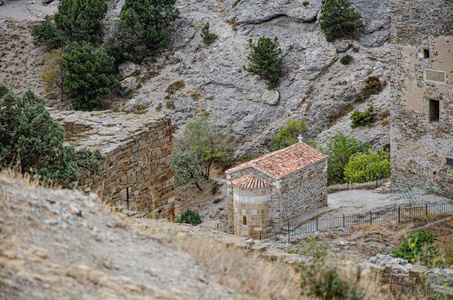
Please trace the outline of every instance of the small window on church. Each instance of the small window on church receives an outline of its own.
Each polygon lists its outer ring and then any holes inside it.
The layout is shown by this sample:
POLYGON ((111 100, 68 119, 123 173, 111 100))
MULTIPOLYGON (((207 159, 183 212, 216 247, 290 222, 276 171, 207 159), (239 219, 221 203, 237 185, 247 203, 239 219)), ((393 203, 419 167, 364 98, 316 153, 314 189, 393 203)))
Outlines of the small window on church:
POLYGON ((247 220, 246 216, 243 216, 243 225, 247 225, 247 220))
POLYGON ((423 49, 423 58, 426 59, 430 58, 430 53, 429 49, 423 49))
POLYGON ((440 116, 440 112, 439 105, 440 101, 434 100, 429 100, 429 111, 430 117, 429 121, 431 122, 435 122, 439 121, 440 116))

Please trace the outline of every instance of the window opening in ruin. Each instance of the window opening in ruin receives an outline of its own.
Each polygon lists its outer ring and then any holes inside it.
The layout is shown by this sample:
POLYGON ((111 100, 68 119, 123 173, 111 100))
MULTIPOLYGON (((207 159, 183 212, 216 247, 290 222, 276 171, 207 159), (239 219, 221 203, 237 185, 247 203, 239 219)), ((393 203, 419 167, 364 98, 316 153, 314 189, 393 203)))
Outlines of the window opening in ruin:
POLYGON ((429 100, 429 120, 430 122, 434 122, 439 121, 440 116, 440 112, 439 105, 440 101, 434 100, 429 100))
POLYGON ((426 59, 430 57, 430 53, 429 49, 423 49, 423 58, 426 59))
POLYGON ((247 225, 247 220, 246 216, 243 216, 243 225, 247 225))

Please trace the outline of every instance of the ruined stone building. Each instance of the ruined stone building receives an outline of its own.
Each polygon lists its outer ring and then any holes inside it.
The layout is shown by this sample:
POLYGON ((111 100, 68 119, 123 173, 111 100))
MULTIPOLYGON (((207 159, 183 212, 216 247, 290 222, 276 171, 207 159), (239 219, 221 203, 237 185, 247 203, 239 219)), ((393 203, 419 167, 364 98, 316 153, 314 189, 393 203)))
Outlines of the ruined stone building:
POLYGON ((87 173, 80 174, 78 189, 88 192, 96 192, 104 202, 115 207, 144 212, 157 211, 162 218, 172 218, 174 214, 174 183, 171 151, 172 147, 172 139, 171 122, 169 118, 153 114, 115 113, 111 111, 91 112, 58 111, 50 108, 49 111, 54 119, 60 122, 65 130, 65 143, 73 145, 77 148, 99 149, 103 156, 100 173, 96 175, 87 173))
POLYGON ((444 196, 453 197, 453 41, 453 2, 442 0, 393 0, 391 14, 392 22, 392 34, 391 41, 394 48, 392 88, 391 131, 391 174, 393 182, 418 181, 426 181, 432 183, 444 196))
POLYGON ((234 227, 234 234, 259 238, 261 234, 266 234, 273 225, 279 226, 289 220, 300 217, 307 213, 327 205, 327 157, 318 151, 303 142, 299 142, 289 147, 267 154, 226 171, 227 179, 228 224, 234 227))

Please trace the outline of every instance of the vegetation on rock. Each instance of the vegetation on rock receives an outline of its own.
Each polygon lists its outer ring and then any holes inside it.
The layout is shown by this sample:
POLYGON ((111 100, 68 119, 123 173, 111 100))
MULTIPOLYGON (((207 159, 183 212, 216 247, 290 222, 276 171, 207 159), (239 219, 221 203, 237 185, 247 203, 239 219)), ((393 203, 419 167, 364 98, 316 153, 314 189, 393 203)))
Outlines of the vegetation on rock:
POLYGON ((114 59, 107 54, 106 50, 102 46, 98 51, 88 43, 84 42, 80 44, 78 43, 73 44, 71 49, 63 58, 63 67, 66 73, 63 83, 64 87, 73 101, 73 107, 77 110, 93 110, 103 108, 103 97, 111 93, 112 90, 120 86, 121 75, 115 75, 114 59))
POLYGON ((280 127, 277 135, 271 138, 272 144, 271 151, 274 151, 285 148, 294 144, 298 141, 298 136, 307 130, 307 124, 305 120, 293 120, 289 119, 286 126, 280 127))
POLYGON ((182 212, 180 218, 178 218, 176 222, 179 223, 185 223, 190 224, 195 226, 201 224, 202 222, 202 220, 198 212, 195 212, 190 209, 185 210, 187 211, 182 212))
POLYGON ((180 138, 175 141, 174 163, 175 171, 175 179, 178 184, 183 185, 190 183, 194 183, 200 191, 201 189, 200 184, 209 179, 211 166, 214 161, 224 156, 226 151, 225 143, 227 139, 213 123, 209 118, 210 117, 206 115, 202 117, 195 118, 187 123, 185 129, 180 138))
POLYGON ((280 82, 280 78, 285 75, 287 71, 283 64, 284 59, 293 48, 291 45, 285 52, 279 47, 279 43, 277 37, 273 39, 266 37, 260 37, 260 38, 255 46, 250 38, 249 44, 253 51, 248 55, 249 67, 242 67, 246 70, 259 75, 268 82, 268 88, 272 90, 277 88, 280 82))
POLYGON ((340 63, 344 65, 348 65, 353 59, 354 58, 350 55, 346 55, 344 56, 340 59, 340 63))
POLYGON ((360 153, 352 156, 349 161, 345 167, 344 172, 345 178, 347 182, 355 182, 360 183, 372 181, 390 177, 390 163, 389 150, 384 149, 378 152, 360 153))
POLYGON ((374 76, 369 76, 365 82, 365 86, 361 91, 359 95, 358 94, 355 101, 358 103, 361 103, 368 99, 373 95, 378 95, 383 89, 385 85, 385 81, 383 84, 378 77, 374 76))
POLYGON ((345 181, 345 177, 344 170, 350 159, 354 155, 358 153, 367 151, 370 147, 369 143, 363 143, 353 137, 349 137, 340 132, 338 132, 335 136, 326 140, 325 144, 320 147, 321 152, 329 156, 328 161, 328 171, 327 169, 328 183, 330 185, 344 183, 345 181))
POLYGON ((326 0, 321 10, 320 23, 321 29, 325 32, 327 41, 332 41, 338 38, 344 38, 342 37, 350 38, 355 37, 357 33, 361 31, 364 25, 361 20, 362 19, 361 15, 354 10, 350 1, 348 0, 326 0))
POLYGON ((218 37, 216 34, 209 32, 210 25, 208 21, 204 26, 201 31, 201 37, 203 38, 203 42, 208 45, 213 43, 218 37))
POLYGON ((29 90, 21 97, 14 96, 5 85, 0 85, 0 168, 13 168, 25 173, 38 176, 48 182, 70 188, 78 179, 79 169, 86 169, 93 173, 97 173, 99 169, 99 160, 101 156, 99 151, 92 152, 86 149, 78 150, 71 146, 63 146, 64 138, 64 129, 57 121, 53 120, 49 113, 45 108, 45 100, 29 90))
POLYGON ((377 114, 374 110, 374 108, 371 104, 368 109, 366 111, 362 112, 358 111, 354 111, 352 115, 351 114, 352 125, 351 123, 351 128, 356 128, 360 126, 364 126, 372 123, 376 121, 376 118, 377 114))

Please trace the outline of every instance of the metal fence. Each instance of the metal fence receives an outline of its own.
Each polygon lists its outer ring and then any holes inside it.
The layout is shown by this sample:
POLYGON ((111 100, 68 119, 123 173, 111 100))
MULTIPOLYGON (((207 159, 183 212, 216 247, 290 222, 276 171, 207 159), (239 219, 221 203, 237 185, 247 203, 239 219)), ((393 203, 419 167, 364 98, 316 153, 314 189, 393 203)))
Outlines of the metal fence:
POLYGON ((453 203, 449 202, 425 204, 419 206, 399 206, 387 207, 365 213, 327 217, 318 218, 318 217, 309 220, 301 224, 292 224, 288 222, 282 227, 263 237, 263 238, 269 238, 280 241, 290 242, 294 236, 313 233, 326 229, 333 229, 346 228, 354 226, 366 225, 370 225, 384 221, 393 221, 399 223, 404 223, 422 217, 427 217, 434 214, 445 213, 453 213, 453 203))

